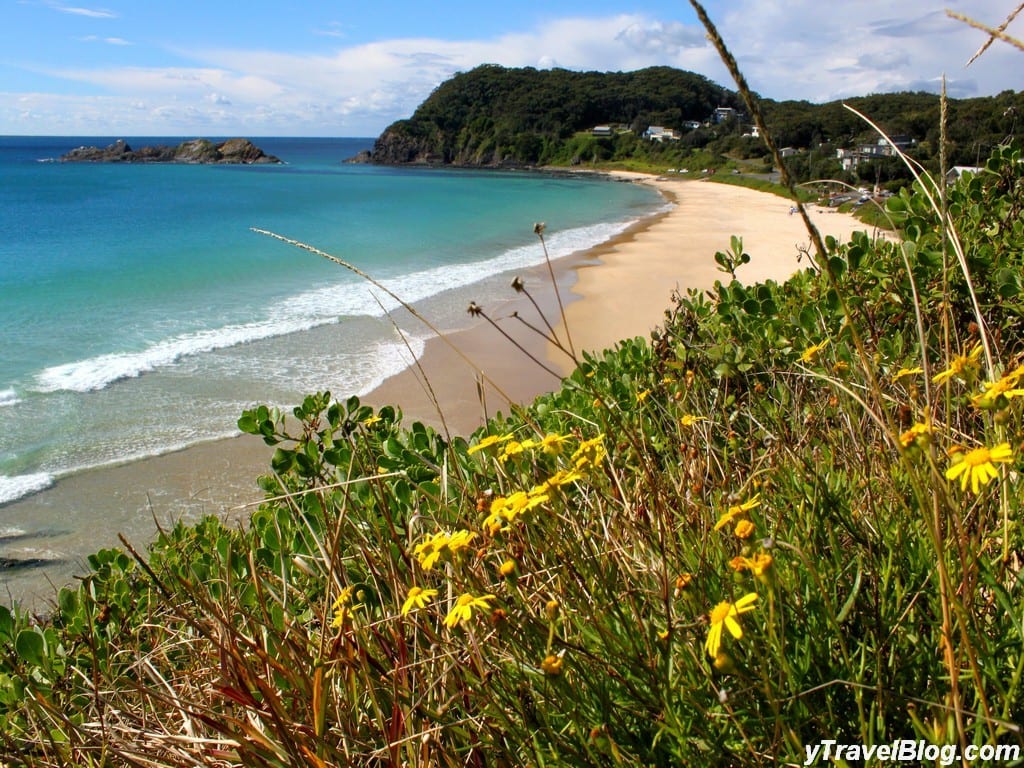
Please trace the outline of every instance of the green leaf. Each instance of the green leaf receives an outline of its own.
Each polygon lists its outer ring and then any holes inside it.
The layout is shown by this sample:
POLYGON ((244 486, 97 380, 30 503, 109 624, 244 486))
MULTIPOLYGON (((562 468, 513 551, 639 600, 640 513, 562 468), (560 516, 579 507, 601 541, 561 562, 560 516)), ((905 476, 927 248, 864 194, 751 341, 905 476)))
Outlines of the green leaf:
POLYGON ((42 635, 30 629, 26 629, 19 632, 15 642, 15 649, 18 656, 25 661, 38 666, 42 666, 45 656, 45 642, 42 635))

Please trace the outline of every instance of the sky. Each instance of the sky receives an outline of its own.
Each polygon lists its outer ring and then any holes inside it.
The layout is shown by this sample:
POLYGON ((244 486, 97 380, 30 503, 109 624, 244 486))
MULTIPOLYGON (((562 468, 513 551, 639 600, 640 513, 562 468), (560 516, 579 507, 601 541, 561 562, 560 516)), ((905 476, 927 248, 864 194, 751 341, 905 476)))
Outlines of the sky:
MULTIPOLYGON (((728 88, 734 85, 686 1, 532 0, 521 2, 386 0, 227 3, 208 0, 0 0, 0 135, 197 136, 376 136, 392 121, 406 117, 446 78, 484 63, 579 70, 630 71, 657 64, 695 71, 728 88)), ((961 98, 1021 89, 1024 54, 999 40, 975 63, 965 66, 988 35, 946 15, 948 8, 995 27, 1019 4, 1014 0, 899 0, 705 0, 705 6, 754 90, 766 98, 820 102, 903 89, 937 91, 944 75, 950 96, 961 98)), ((1024 37, 1024 13, 1006 31, 1019 39, 1024 37)))

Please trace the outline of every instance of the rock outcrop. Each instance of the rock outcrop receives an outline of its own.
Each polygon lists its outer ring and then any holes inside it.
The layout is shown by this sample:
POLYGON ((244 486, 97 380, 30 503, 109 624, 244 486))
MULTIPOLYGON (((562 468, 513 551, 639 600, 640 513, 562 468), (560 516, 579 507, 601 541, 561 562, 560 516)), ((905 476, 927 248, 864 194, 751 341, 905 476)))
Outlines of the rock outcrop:
POLYGON ((60 157, 60 162, 99 163, 171 163, 194 164, 278 164, 282 162, 279 158, 266 154, 249 140, 237 138, 218 143, 205 139, 196 139, 183 142, 175 147, 163 145, 147 146, 134 151, 123 139, 104 148, 96 147, 79 147, 60 157))

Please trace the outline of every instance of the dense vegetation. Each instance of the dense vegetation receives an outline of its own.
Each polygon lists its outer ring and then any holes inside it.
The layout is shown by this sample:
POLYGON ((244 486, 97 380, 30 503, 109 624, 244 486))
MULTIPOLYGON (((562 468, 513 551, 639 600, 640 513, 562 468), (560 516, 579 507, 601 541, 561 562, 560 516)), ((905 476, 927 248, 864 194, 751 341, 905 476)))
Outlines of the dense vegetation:
POLYGON ((804 764, 809 748, 827 738, 868 746, 918 738, 943 759, 968 747, 1024 744, 1024 540, 1020 472, 1024 446, 1024 223, 1024 166, 1018 149, 1000 147, 984 170, 949 190, 948 217, 932 203, 934 187, 908 189, 888 203, 900 235, 889 241, 827 242, 810 267, 786 282, 745 285, 734 277, 746 261, 741 242, 715 256, 724 277, 713 293, 676 296, 660 332, 584 358, 561 389, 465 438, 402 422, 401 411, 313 394, 288 414, 263 406, 244 413, 239 426, 277 446, 263 504, 243 532, 211 519, 165 532, 146 554, 100 551, 81 586, 62 590, 48 619, 0 607, 0 747, 5 765, 636 766, 804 764))
MULTIPOLYGON (((728 165, 757 172, 772 169, 762 140, 744 135, 752 129, 736 94, 696 74, 662 66, 629 73, 574 72, 566 70, 510 69, 486 64, 442 83, 411 117, 391 125, 378 140, 372 155, 377 163, 434 162, 467 165, 568 165, 630 162, 661 167, 716 168, 728 165), (659 142, 641 138, 651 124, 679 131, 679 140, 659 142), (734 107, 739 115, 719 123, 709 122, 716 107, 734 107), (610 136, 593 136, 592 129, 599 125, 617 127, 610 136), (686 127, 691 120, 703 123, 697 128, 686 127)), ((799 180, 842 177, 835 150, 878 141, 879 136, 844 104, 872 117, 888 134, 912 139, 909 155, 934 172, 939 167, 939 95, 909 92, 872 95, 818 105, 807 102, 762 100, 762 108, 777 144, 802 150, 786 162, 799 180)), ((997 96, 949 101, 948 164, 975 166, 1018 128, 1018 116, 1024 118, 1024 94, 1008 91, 997 96)), ((897 157, 864 163, 844 180, 910 183, 907 168, 897 157)))

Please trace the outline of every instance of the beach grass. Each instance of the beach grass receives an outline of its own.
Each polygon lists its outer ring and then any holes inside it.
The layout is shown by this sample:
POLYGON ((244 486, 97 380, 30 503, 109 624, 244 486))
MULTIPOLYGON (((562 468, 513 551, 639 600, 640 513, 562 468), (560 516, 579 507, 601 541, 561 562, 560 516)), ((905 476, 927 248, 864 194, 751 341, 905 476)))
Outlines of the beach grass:
MULTIPOLYGON (((964 763, 971 748, 1020 760, 1024 661, 1024 540, 1020 531, 1024 316, 1024 169, 1018 147, 998 147, 982 172, 949 187, 926 176, 886 204, 897 231, 890 239, 817 237, 810 264, 784 282, 741 283, 724 253, 723 277, 711 292, 679 292, 652 337, 626 339, 599 354, 567 348, 576 366, 558 390, 493 418, 469 436, 449 436, 402 417, 401 409, 313 393, 289 413, 261 405, 243 413, 238 426, 275 447, 262 501, 243 530, 210 518, 164 531, 146 552, 110 549, 95 554, 81 586, 62 589, 47 619, 0 607, 0 747, 9 765, 712 766, 803 765, 826 739, 854 750, 910 740, 931 763, 964 763)), ((864 750, 846 752, 846 764, 862 763, 864 750)))

